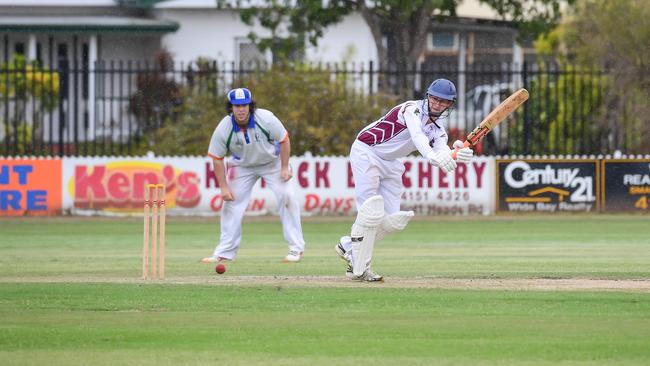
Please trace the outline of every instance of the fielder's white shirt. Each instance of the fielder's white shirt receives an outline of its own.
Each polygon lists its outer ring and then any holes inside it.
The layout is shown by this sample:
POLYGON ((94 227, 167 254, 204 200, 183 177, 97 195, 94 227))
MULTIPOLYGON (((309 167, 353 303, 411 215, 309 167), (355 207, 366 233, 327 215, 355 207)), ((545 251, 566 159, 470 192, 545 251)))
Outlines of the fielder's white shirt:
POLYGON ((279 119, 270 111, 263 109, 256 109, 254 114, 250 118, 246 128, 240 128, 231 115, 226 116, 219 123, 212 134, 207 155, 215 159, 221 160, 230 153, 232 155, 234 164, 248 167, 268 164, 277 161, 279 154, 279 144, 288 138, 288 133, 279 119))
POLYGON ((365 145, 379 157, 385 160, 393 160, 404 157, 417 150, 421 155, 425 157, 434 151, 450 151, 448 144, 448 136, 443 125, 446 121, 447 117, 441 117, 432 123, 426 123, 429 121, 427 100, 407 101, 394 107, 383 117, 365 127, 357 136, 357 140, 365 145))

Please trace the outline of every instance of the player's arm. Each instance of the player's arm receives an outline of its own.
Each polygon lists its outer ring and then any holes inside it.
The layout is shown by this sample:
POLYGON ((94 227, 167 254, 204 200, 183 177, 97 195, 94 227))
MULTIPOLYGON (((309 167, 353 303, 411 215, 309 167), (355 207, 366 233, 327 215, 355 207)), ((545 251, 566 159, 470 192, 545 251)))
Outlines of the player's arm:
POLYGON ((422 130, 420 123, 420 119, 416 112, 417 108, 414 104, 404 107, 403 114, 404 119, 412 140, 419 153, 424 157, 428 156, 434 152, 429 144, 429 140, 422 130))
POLYGON ((288 132, 280 120, 271 112, 267 110, 260 109, 255 112, 265 121, 265 127, 268 128, 271 138, 276 141, 279 141, 280 149, 281 173, 281 177, 284 181, 288 181, 293 176, 289 164, 289 160, 291 152, 291 147, 288 132))
POLYGON ((221 194, 224 201, 230 201, 234 200, 234 196, 228 184, 226 177, 226 169, 223 157, 222 159, 217 158, 213 158, 213 168, 215 176, 218 182, 219 186, 221 190, 221 194))
POLYGON ((234 196, 228 184, 226 177, 226 168, 224 158, 228 153, 228 149, 226 139, 234 132, 224 127, 229 125, 230 122, 228 117, 225 117, 215 129, 211 137, 207 155, 213 160, 213 170, 221 191, 222 198, 226 201, 230 201, 234 200, 234 196))
POLYGON ((451 149, 441 149, 437 151, 434 151, 429 144, 429 140, 422 130, 420 119, 416 112, 417 107, 414 105, 405 107, 403 113, 404 120, 411 136, 412 141, 419 152, 422 156, 428 159, 431 164, 440 168, 446 173, 450 172, 456 168, 456 163, 451 156, 451 149))
POLYGON ((285 136, 280 142, 280 150, 281 172, 281 176, 284 181, 288 181, 292 177, 292 173, 289 164, 289 159, 291 151, 290 140, 287 132, 285 136))
POLYGON ((234 196, 228 184, 226 177, 226 169, 223 157, 222 159, 213 158, 213 167, 214 173, 219 185, 221 192, 222 197, 224 201, 230 201, 234 200, 234 196))

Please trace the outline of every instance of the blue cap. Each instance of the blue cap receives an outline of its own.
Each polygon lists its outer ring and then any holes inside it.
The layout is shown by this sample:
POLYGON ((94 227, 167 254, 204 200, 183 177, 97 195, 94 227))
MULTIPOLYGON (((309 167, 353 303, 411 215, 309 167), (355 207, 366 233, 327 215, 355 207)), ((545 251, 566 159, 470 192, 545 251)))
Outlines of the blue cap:
POLYGON ((250 91, 246 88, 238 88, 232 90, 228 92, 228 96, 229 102, 233 105, 241 105, 250 104, 252 100, 252 96, 250 91))

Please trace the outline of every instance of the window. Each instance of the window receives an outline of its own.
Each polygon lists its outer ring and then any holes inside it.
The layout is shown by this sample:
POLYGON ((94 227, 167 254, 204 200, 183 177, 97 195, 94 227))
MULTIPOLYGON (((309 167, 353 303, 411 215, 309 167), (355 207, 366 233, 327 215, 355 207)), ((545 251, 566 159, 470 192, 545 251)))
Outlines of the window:
POLYGON ((68 58, 68 48, 66 43, 59 43, 57 46, 57 52, 58 60, 57 67, 61 70, 59 75, 60 79, 60 94, 63 99, 67 99, 69 93, 68 76, 69 65, 68 58))
POLYGON ((81 64, 82 71, 82 95, 83 99, 87 100, 89 95, 89 43, 82 43, 82 66, 81 64))
POLYGON ((42 46, 40 42, 39 41, 36 45, 36 59, 41 66, 43 64, 42 51, 42 46))
POLYGON ((16 42, 14 45, 14 53, 16 54, 25 55, 25 44, 21 42, 16 42))
POLYGON ((257 63, 262 64, 267 62, 267 58, 265 54, 259 50, 255 44, 251 42, 248 38, 239 38, 235 40, 236 46, 236 55, 237 63, 245 68, 250 67, 254 67, 257 63))
POLYGON ((508 34, 496 32, 475 32, 475 44, 477 49, 488 49, 492 50, 501 48, 510 50, 512 48, 514 39, 512 34, 508 34))
POLYGON ((66 43, 59 43, 57 46, 57 56, 59 61, 64 60, 68 61, 68 48, 66 43))
POLYGON ((428 48, 432 50, 454 50, 458 48, 457 43, 457 36, 454 32, 440 31, 436 31, 428 34, 428 48))

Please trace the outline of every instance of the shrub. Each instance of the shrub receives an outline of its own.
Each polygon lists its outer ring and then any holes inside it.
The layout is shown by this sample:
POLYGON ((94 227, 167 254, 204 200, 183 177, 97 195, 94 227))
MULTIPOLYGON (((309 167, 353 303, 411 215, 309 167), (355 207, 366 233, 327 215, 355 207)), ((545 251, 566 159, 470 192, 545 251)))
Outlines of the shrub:
MULTIPOLYGON (((246 87, 250 89, 258 107, 270 110, 282 121, 289 133, 291 139, 292 155, 301 155, 308 151, 315 155, 347 155, 357 133, 367 124, 377 119, 398 101, 382 94, 366 95, 353 91, 344 76, 333 77, 330 71, 309 70, 304 68, 275 67, 271 70, 255 72, 235 82, 233 87, 246 87)), ((166 124, 154 133, 154 141, 152 147, 140 146, 141 152, 151 149, 160 155, 206 155, 210 137, 217 124, 225 115, 225 93, 216 97, 210 93, 194 93, 186 91, 187 99, 179 110, 176 122, 166 124)))

